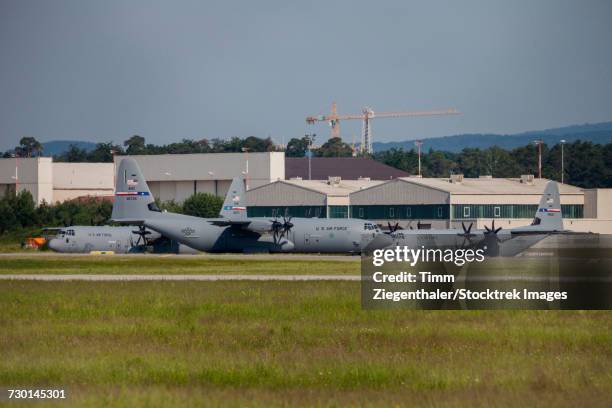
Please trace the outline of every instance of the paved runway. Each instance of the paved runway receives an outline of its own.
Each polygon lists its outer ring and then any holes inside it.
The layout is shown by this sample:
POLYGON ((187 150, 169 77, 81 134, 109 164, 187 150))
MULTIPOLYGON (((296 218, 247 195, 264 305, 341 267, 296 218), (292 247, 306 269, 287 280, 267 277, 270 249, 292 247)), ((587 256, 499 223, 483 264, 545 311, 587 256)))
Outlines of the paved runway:
POLYGON ((291 254, 287 253, 279 254, 211 254, 207 253, 197 254, 123 254, 101 255, 80 254, 72 253, 38 252, 17 252, 15 253, 0 253, 0 258, 28 258, 39 257, 43 258, 48 257, 56 258, 85 257, 91 258, 95 257, 100 258, 111 258, 120 257, 135 258, 142 257, 153 258, 157 257, 162 258, 172 257, 173 258, 203 260, 213 260, 217 259, 230 260, 258 260, 309 261, 333 261, 360 262, 360 256, 344 255, 314 254, 291 254))
POLYGON ((134 275, 120 274, 116 275, 110 274, 4 274, 0 274, 0 280, 24 280, 47 281, 360 281, 360 275, 269 275, 255 274, 251 275, 247 274, 225 275, 214 274, 206 275, 134 275))

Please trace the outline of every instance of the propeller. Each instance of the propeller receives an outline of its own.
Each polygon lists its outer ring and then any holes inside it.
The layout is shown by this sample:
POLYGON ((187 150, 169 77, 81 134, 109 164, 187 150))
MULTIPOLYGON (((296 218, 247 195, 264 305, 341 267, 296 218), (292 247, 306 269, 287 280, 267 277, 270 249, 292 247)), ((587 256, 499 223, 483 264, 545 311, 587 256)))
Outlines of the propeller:
POLYGON ((274 243, 277 244, 282 238, 286 236, 288 232, 292 229, 294 225, 290 220, 294 217, 289 216, 288 218, 283 215, 282 218, 282 222, 279 221, 278 218, 271 220, 271 229, 273 233, 274 243))
POLYGON ((468 248, 473 246, 473 244, 471 240, 471 238, 475 236, 475 235, 471 233, 471 230, 473 226, 473 222, 472 224, 471 222, 467 228, 464 222, 461 223, 462 227, 463 233, 458 233, 457 235, 464 238, 463 239, 461 245, 461 246, 457 248, 468 248))
POLYGON ((462 222, 463 235, 467 236, 471 236, 474 234, 471 234, 471 230, 473 226, 473 223, 470 223, 468 227, 465 226, 464 222, 462 222))
POLYGON ((496 234, 503 228, 501 227, 500 227, 496 229, 495 226, 495 219, 494 221, 493 219, 491 228, 490 228, 485 225, 485 234, 492 234, 490 233, 496 234))
POLYGON ((145 246, 146 246, 150 245, 146 236, 151 234, 151 232, 146 230, 145 226, 144 225, 140 225, 138 230, 134 230, 131 232, 138 235, 138 239, 135 246, 141 246, 143 242, 145 246))
POLYGON ((497 236, 498 232, 503 228, 501 227, 495 228, 495 220, 493 220, 490 228, 485 225, 485 233, 484 231, 485 239, 484 244, 487 245, 487 253, 492 256, 498 256, 500 252, 500 247, 501 241, 499 237, 497 236))
POLYGON ((386 233, 384 234, 391 235, 397 231, 402 229, 397 221, 394 226, 390 224, 392 223, 388 222, 388 232, 384 232, 386 233))

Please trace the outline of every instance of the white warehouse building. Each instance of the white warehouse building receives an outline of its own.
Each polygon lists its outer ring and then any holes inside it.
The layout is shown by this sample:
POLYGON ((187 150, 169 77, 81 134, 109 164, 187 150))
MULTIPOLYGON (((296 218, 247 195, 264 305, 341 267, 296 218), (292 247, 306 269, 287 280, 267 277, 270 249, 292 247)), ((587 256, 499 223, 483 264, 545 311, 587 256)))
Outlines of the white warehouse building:
MULTIPOLYGON (((234 177, 245 177, 248 189, 261 186, 277 180, 285 179, 284 152, 265 152, 263 153, 235 153, 197 154, 139 155, 129 156, 137 161, 154 197, 158 198, 162 201, 173 201, 181 202, 195 193, 199 192, 210 193, 219 196, 225 196, 234 177)), ((118 156, 114 159, 116 166, 126 156, 118 156)))
MULTIPOLYGON (((249 189, 285 178, 284 152, 265 152, 263 153, 235 153, 132 156, 139 164, 154 196, 164 201, 174 200, 180 202, 197 192, 205 192, 225 196, 233 177, 248 175, 247 182, 249 189)), ((85 196, 98 197, 113 197, 116 164, 126 156, 115 156, 115 163, 57 163, 48 157, 0 159, 0 196, 25 190, 30 191, 37 205, 43 202, 54 203, 85 196)))

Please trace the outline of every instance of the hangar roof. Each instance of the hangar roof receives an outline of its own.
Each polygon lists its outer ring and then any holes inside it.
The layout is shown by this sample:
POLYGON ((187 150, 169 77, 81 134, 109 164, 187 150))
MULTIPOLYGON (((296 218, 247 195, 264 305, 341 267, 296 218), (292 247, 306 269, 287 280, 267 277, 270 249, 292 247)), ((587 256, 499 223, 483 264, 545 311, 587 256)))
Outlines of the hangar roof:
MULTIPOLYGON (((539 179, 535 178, 532 183, 523 183, 520 178, 465 178, 460 182, 453 182, 448 178, 431 178, 403 177, 402 180, 412 183, 436 189, 454 194, 468 194, 472 195, 483 194, 492 195, 499 194, 506 195, 529 194, 542 194, 549 179, 539 179)), ((583 195, 582 189, 571 185, 558 183, 560 194, 574 194, 583 195)))
POLYGON ((327 180, 305 180, 293 179, 291 180, 278 181, 278 182, 291 184, 303 188, 321 193, 330 196, 347 196, 351 193, 359 190, 375 186, 383 183, 386 181, 374 180, 341 180, 336 183, 331 182, 327 180))
POLYGON ((349 198, 350 193, 385 183, 385 181, 355 180, 338 180, 334 181, 320 180, 304 180, 295 179, 291 180, 279 180, 266 185, 250 189, 247 193, 247 200, 250 205, 268 206, 269 205, 350 205, 349 198))
MULTIPOLYGON (((408 177, 408 173, 368 158, 340 157, 311 157, 311 178, 314 180, 326 180, 330 177, 340 177, 344 180, 356 180, 362 177, 368 177, 373 180, 387 180, 402 177, 408 177)), ((301 177, 304 179, 308 179, 308 157, 301 158, 285 157, 285 178, 301 177)))

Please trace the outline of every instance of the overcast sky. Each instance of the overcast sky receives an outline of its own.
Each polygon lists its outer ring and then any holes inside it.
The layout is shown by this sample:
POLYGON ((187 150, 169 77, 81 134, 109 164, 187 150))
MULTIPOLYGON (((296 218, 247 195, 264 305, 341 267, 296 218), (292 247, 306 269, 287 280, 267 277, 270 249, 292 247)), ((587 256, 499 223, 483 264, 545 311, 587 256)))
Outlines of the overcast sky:
MULTIPOLYGON (((146 137, 147 141, 160 144, 187 138, 192 139, 239 136, 270 136, 279 143, 311 131, 327 139, 330 130, 326 125, 306 126, 306 115, 327 113, 335 99, 340 113, 358 113, 364 105, 379 111, 416 110, 454 107, 463 113, 456 117, 383 119, 373 122, 374 140, 392 141, 470 132, 511 133, 580 123, 612 120, 612 1, 511 0, 451 1, 226 1, 222 2, 129 0, 67 1, 0 0, 0 149, 12 148, 24 134, 43 141, 62 139, 121 142, 136 133, 146 137)), ((342 136, 349 142, 361 133, 359 120, 342 124, 342 136)))

